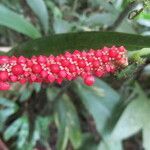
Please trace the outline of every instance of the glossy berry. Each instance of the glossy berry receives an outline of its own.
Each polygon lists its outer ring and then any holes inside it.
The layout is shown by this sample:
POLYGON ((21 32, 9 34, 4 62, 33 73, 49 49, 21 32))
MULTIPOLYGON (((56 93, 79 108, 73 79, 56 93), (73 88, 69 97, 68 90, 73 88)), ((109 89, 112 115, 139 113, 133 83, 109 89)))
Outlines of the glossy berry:
POLYGON ((0 71, 0 81, 7 81, 8 77, 8 72, 6 71, 0 71))
POLYGON ((95 78, 93 76, 89 75, 90 76, 86 76, 84 79, 84 82, 86 85, 91 86, 95 83, 95 78))
POLYGON ((23 56, 18 57, 12 56, 11 57, 5 56, 0 56, 0 88, 1 90, 5 90, 9 89, 9 82, 17 82, 17 81, 23 84, 27 82, 37 82, 42 83, 40 82, 52 83, 57 82, 55 83, 61 84, 64 80, 68 80, 69 81, 77 79, 77 77, 81 77, 86 85, 91 86, 93 85, 95 81, 94 76, 101 77, 102 77, 108 74, 113 73, 117 70, 128 65, 128 61, 126 53, 127 53, 126 49, 122 46, 120 47, 116 47, 114 46, 110 48, 106 47, 97 50, 91 49, 88 51, 82 51, 76 50, 72 53, 66 51, 65 54, 61 54, 57 56, 49 55, 51 56, 42 56, 44 55, 36 56, 32 56, 31 58, 27 58, 23 56))
POLYGON ((12 73, 15 75, 19 75, 23 74, 23 69, 21 65, 16 65, 12 67, 12 73))
POLYGON ((35 72, 37 74, 41 72, 42 70, 41 65, 37 64, 35 64, 32 66, 32 70, 34 74, 35 72))
POLYGON ((6 82, 0 82, 0 90, 9 90, 10 88, 10 84, 6 82))

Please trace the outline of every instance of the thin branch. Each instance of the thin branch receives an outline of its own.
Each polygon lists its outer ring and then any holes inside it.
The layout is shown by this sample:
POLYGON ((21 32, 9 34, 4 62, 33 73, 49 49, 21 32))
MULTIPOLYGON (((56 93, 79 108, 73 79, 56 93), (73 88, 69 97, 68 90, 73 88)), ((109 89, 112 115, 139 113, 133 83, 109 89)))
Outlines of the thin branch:
POLYGON ((139 3, 136 1, 132 1, 134 2, 129 3, 126 8, 122 11, 114 23, 105 30, 109 31, 114 31, 123 21, 128 15, 130 11, 134 9, 139 3))

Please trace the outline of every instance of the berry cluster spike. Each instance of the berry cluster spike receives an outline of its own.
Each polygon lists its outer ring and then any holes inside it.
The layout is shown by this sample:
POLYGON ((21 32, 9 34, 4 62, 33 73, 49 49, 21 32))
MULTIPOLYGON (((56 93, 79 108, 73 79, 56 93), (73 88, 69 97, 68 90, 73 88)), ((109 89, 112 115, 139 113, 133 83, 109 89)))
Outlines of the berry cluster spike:
POLYGON ((96 49, 98 50, 91 49, 88 51, 82 51, 76 50, 72 53, 71 53, 67 51, 63 54, 61 54, 57 56, 49 55, 51 56, 42 56, 44 55, 36 56, 32 56, 31 58, 27 58, 23 56, 18 57, 12 56, 11 57, 5 56, 0 56, 0 90, 8 90, 10 87, 9 83, 15 82, 19 82, 23 84, 27 82, 33 83, 31 82, 42 82, 51 83, 56 82, 59 84, 61 84, 63 80, 68 80, 70 81, 75 79, 79 77, 83 78, 85 84, 89 86, 93 85, 95 81, 94 75, 95 76, 100 77, 104 76, 109 73, 113 73, 120 68, 121 68, 128 65, 128 60, 126 55, 127 51, 126 50, 123 46, 119 47, 114 46, 110 48, 109 47, 105 47, 101 49, 96 49))

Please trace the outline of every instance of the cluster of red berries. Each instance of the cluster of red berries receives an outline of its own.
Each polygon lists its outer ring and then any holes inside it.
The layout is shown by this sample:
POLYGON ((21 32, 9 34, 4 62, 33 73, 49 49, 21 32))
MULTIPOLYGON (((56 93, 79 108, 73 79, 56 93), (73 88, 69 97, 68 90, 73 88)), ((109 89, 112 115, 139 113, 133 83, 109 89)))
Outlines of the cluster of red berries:
POLYGON ((49 55, 51 56, 42 56, 44 55, 37 56, 33 56, 29 59, 22 56, 18 57, 12 56, 11 57, 5 56, 0 56, 0 90, 8 90, 10 87, 9 83, 13 82, 17 82, 19 81, 22 85, 23 84, 27 82, 33 83, 31 82, 42 82, 51 83, 56 82, 60 84, 61 84, 63 80, 70 80, 68 81, 75 79, 79 76, 83 78, 85 84, 89 86, 93 85, 95 80, 94 76, 100 77, 104 76, 109 73, 114 73, 117 69, 127 65, 128 62, 126 54, 126 50, 123 46, 119 47, 112 46, 111 48, 105 47, 102 49, 95 50, 91 49, 88 51, 80 51, 76 50, 71 54, 70 52, 66 51, 63 55, 61 54, 57 56, 49 55))

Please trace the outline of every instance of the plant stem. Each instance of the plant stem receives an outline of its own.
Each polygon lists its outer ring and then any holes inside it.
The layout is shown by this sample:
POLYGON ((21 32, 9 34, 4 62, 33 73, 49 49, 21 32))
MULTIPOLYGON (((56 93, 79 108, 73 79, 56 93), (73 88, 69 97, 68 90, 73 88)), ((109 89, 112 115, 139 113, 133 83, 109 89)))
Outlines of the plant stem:
POLYGON ((105 30, 109 31, 114 31, 122 22, 126 17, 130 11, 134 9, 138 4, 136 1, 132 1, 134 2, 129 3, 126 8, 122 11, 114 23, 105 30))

